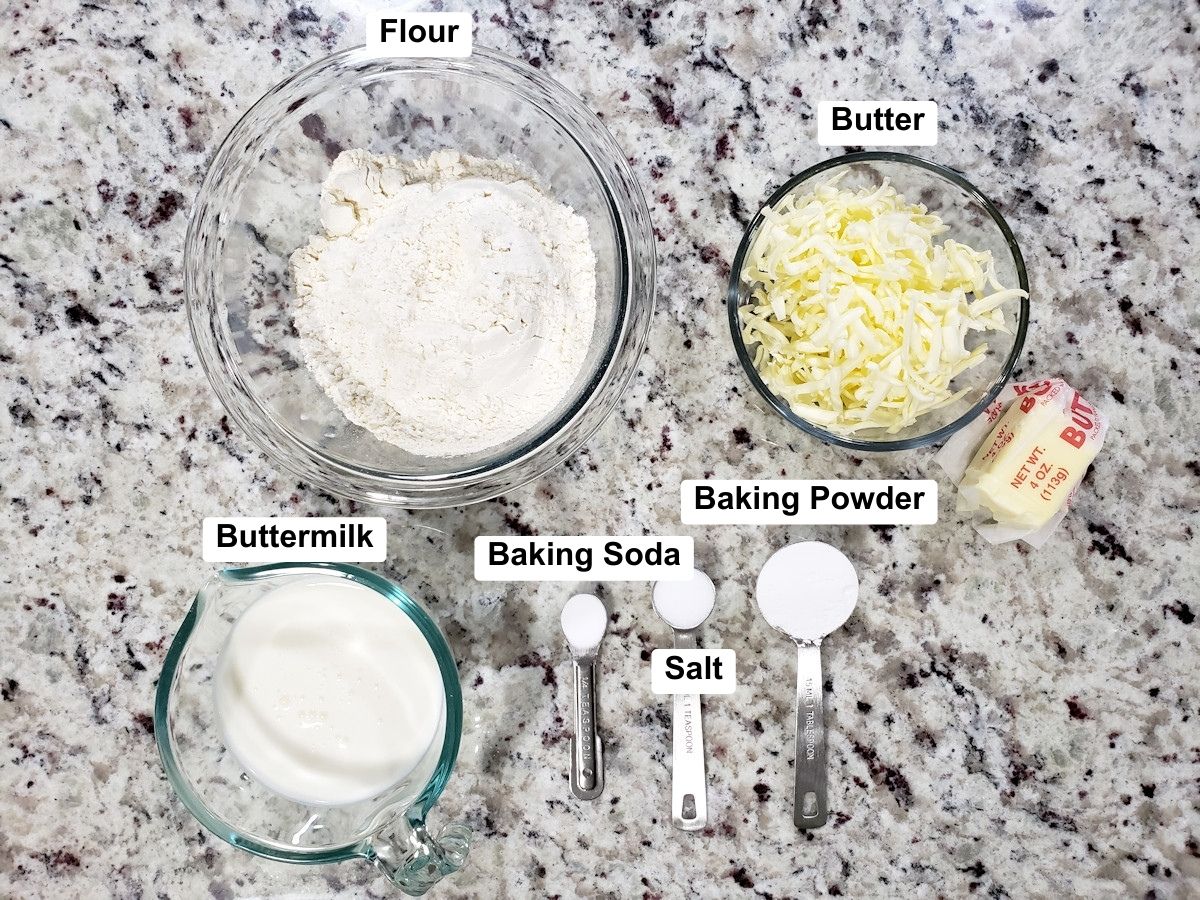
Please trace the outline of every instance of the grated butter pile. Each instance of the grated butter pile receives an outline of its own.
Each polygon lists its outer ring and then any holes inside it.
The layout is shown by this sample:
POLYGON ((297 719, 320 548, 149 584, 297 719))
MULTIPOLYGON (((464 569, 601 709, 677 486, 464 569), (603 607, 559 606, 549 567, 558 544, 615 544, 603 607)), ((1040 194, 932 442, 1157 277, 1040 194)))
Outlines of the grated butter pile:
POLYGON ((740 310, 744 342, 754 349, 754 365, 765 382, 799 417, 843 436, 869 428, 894 433, 914 423, 921 415, 956 401, 967 389, 955 391, 950 382, 959 374, 982 361, 988 349, 985 342, 968 351, 966 342, 969 332, 1009 331, 1000 305, 1026 295, 997 283, 992 255, 948 239, 937 245, 933 240, 949 228, 921 205, 908 203, 886 180, 875 189, 839 189, 837 176, 802 196, 790 195, 776 207, 763 209, 764 219, 742 271, 742 280, 753 287, 753 300, 740 310))

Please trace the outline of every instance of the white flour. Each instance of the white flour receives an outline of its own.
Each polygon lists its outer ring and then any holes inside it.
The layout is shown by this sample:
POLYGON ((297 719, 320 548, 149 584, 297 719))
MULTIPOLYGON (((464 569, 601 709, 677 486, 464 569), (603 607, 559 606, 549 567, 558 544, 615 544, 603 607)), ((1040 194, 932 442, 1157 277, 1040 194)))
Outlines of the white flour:
POLYGON ((322 188, 321 219, 325 234, 315 236, 291 258, 298 299, 294 318, 309 371, 351 422, 414 454, 435 457, 472 453, 500 445, 541 422, 569 392, 588 352, 596 314, 595 258, 584 219, 537 189, 516 167, 443 149, 423 160, 407 161, 354 149, 338 156, 322 188))

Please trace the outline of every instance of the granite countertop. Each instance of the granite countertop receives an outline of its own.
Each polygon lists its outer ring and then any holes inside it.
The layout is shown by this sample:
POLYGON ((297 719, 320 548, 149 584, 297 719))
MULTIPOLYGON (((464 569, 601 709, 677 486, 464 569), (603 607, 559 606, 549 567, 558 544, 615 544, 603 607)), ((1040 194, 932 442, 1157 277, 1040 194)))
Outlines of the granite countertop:
MULTIPOLYGON (((393 537, 385 572, 404 583, 438 618, 460 657, 468 724, 459 766, 435 818, 467 821, 477 834, 469 869, 437 889, 437 896, 1057 896, 1187 897, 1200 893, 1200 728, 1195 670, 1200 659, 1197 423, 1200 419, 1198 77, 1200 15, 1195 4, 908 3, 895 17, 868 3, 588 3, 480 3, 477 41, 526 59, 579 93, 612 129, 647 192, 658 240, 659 299, 647 352, 619 410, 569 464, 503 499, 445 512, 387 512, 393 537), (1044 549, 987 545, 955 515, 944 478, 941 522, 929 527, 680 528, 677 483, 693 476, 941 477, 928 450, 865 459, 807 440, 760 406, 735 362, 727 336, 722 290, 744 222, 773 186, 829 153, 814 144, 818 98, 935 98, 945 123, 930 157, 969 172, 1010 218, 1030 268, 1034 315, 1019 376, 1063 375, 1112 417, 1107 442, 1070 517, 1044 549), (669 826, 668 708, 649 691, 647 652, 669 640, 642 584, 606 586, 615 624, 603 652, 602 721, 608 741, 608 787, 600 803, 577 803, 567 790, 571 672, 556 618, 569 587, 476 584, 467 547, 476 533, 691 533, 720 594, 704 640, 738 651, 740 691, 706 702, 712 829, 696 836, 669 826), (793 651, 751 609, 752 577, 774 548, 806 537, 832 541, 855 561, 863 584, 858 612, 824 649, 830 684, 830 826, 804 835, 791 825, 793 651)), ((265 89, 311 60, 359 41, 358 5, 235 0, 212 4, 93 2, 13 6, 0 71, 0 299, 2 582, 0 594, 0 895, 62 897, 388 896, 389 887, 366 866, 294 867, 254 859, 205 832, 171 793, 156 755, 150 710, 163 655, 197 588, 215 568, 199 558, 200 517, 213 514, 331 514, 365 510, 313 491, 270 463, 226 417, 197 364, 183 309, 181 258, 187 212, 218 139, 265 89)))

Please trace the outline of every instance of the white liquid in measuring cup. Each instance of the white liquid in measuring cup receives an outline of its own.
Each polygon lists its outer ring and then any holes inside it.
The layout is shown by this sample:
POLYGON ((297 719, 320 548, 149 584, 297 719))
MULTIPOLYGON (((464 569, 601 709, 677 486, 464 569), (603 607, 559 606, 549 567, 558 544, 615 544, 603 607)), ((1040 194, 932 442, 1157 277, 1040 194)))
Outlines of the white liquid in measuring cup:
POLYGON ((220 658, 215 679, 215 706, 225 744, 248 773, 271 790, 298 802, 322 805, 346 804, 368 799, 400 783, 419 763, 442 728, 445 700, 438 660, 416 624, 401 610, 370 588, 336 577, 316 575, 274 588, 246 609, 236 622, 220 658))

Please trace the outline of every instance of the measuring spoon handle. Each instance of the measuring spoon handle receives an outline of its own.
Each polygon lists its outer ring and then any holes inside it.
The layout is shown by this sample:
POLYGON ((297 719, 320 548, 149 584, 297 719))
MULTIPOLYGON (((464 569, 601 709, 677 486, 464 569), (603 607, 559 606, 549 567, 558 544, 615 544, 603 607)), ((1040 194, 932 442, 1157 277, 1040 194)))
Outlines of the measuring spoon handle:
POLYGON ((603 749, 598 733, 597 712, 597 669, 595 656, 573 659, 575 695, 575 732, 572 742, 572 761, 570 783, 573 794, 580 799, 594 799, 602 793, 604 784, 603 749))
POLYGON ((797 642, 797 708, 798 712, 795 772, 794 824, 800 829, 819 828, 827 822, 827 797, 826 738, 824 720, 824 692, 820 642, 797 642))
MULTIPOLYGON (((701 696, 697 694, 674 694, 673 698, 672 715, 673 748, 672 757, 672 821, 674 826, 685 831, 699 831, 707 826, 706 773, 701 696)), ((675 630, 673 644, 678 649, 693 649, 697 647, 696 631, 675 630)))
POLYGON ((672 782, 672 820, 675 827, 687 831, 702 830, 707 824, 706 779, 703 732, 700 694, 674 694, 673 699, 673 759, 672 782))

